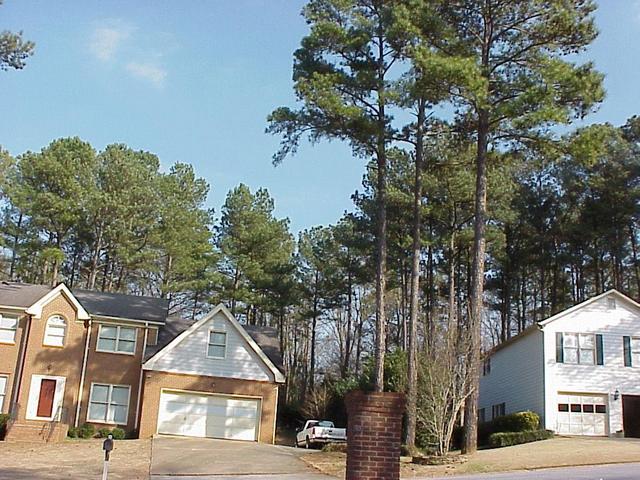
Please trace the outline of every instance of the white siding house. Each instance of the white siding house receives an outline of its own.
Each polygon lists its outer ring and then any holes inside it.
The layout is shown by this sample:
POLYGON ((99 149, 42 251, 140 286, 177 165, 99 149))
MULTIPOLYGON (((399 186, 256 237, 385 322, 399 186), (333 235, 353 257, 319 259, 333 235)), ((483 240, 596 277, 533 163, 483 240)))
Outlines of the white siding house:
POLYGON ((485 371, 480 383, 479 415, 488 421, 497 414, 529 410, 537 412, 540 416, 544 427, 559 434, 580 435, 615 435, 640 436, 640 305, 614 289, 562 312, 541 322, 490 352, 485 363, 485 371))

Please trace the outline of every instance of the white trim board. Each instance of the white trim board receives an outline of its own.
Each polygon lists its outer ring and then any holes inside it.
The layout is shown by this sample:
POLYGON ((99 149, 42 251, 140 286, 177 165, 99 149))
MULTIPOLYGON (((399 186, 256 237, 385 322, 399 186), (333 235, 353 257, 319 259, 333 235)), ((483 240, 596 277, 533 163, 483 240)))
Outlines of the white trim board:
POLYGON ((218 304, 215 308, 176 337, 167 345, 145 362, 143 366, 143 370, 154 370, 158 361, 190 335, 196 331, 217 314, 222 313, 241 336, 271 372, 274 376, 276 383, 284 383, 285 379, 282 373, 268 357, 224 305, 218 304))

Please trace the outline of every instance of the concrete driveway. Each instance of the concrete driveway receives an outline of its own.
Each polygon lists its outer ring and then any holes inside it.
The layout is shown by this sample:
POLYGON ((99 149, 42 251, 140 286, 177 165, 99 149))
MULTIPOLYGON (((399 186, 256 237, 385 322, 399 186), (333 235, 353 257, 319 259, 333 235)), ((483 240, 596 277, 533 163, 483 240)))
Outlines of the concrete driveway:
POLYGON ((300 479, 319 480, 333 478, 319 474, 299 458, 310 451, 289 447, 260 444, 252 442, 161 436, 153 439, 151 461, 151 480, 171 479, 179 476, 180 480, 185 480, 192 476, 201 480, 209 476, 218 480, 229 478, 236 480, 246 477, 254 480, 276 478, 295 480, 300 479))

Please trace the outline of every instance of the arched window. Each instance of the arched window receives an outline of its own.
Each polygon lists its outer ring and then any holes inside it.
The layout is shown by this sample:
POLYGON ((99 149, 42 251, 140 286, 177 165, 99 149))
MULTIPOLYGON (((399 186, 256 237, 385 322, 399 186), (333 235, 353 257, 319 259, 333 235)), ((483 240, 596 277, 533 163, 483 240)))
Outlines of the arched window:
POLYGON ((64 346, 66 331, 66 322, 63 316, 57 315, 53 315, 47 320, 43 345, 60 347, 64 346))

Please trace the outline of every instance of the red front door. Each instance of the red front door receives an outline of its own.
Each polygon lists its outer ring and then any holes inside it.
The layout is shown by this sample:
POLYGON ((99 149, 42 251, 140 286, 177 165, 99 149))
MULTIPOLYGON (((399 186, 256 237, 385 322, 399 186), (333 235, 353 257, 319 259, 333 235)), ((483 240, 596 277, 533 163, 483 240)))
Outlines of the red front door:
POLYGON ((48 418, 52 416, 53 408, 53 404, 56 386, 56 380, 48 379, 42 379, 41 382, 38 405, 37 410, 37 416, 40 417, 48 418))

